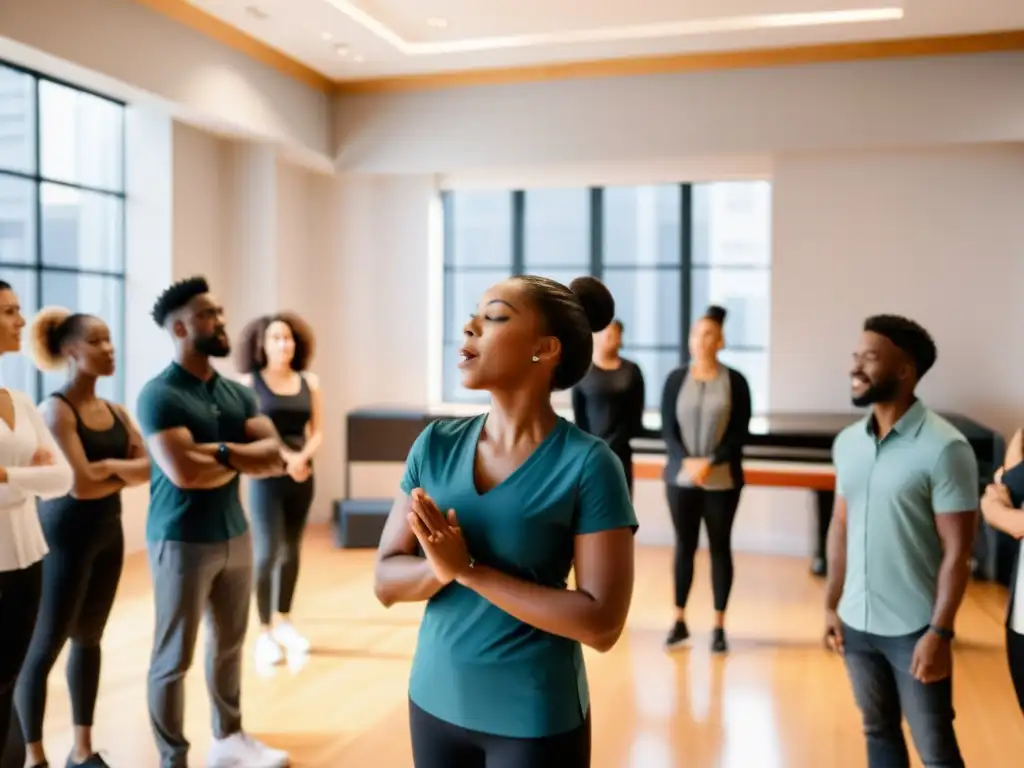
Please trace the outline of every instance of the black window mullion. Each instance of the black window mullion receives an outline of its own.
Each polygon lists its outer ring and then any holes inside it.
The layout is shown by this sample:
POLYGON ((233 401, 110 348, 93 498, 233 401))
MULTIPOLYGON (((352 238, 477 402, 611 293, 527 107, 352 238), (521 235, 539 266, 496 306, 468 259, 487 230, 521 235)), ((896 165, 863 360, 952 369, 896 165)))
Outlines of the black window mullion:
POLYGON ((454 203, 451 191, 443 191, 441 196, 442 206, 442 220, 444 242, 443 247, 443 258, 446 270, 453 268, 454 262, 454 246, 455 240, 454 225, 454 212, 453 207, 454 203))
POLYGON ((693 298, 692 291, 693 247, 692 184, 682 184, 680 199, 680 294, 681 298, 680 339, 680 362, 685 365, 689 362, 689 352, 688 339, 690 332, 693 298))
MULTIPOLYGON (((127 197, 127 182, 126 115, 124 102, 66 81, 51 77, 1 59, 0 66, 17 71, 31 78, 33 99, 34 167, 31 173, 14 169, 3 169, 0 174, 23 179, 34 184, 34 218, 33 257, 22 264, 0 264, 1 268, 25 270, 33 274, 36 282, 34 296, 37 310, 43 308, 45 297, 44 284, 46 276, 55 273, 74 275, 89 275, 120 281, 120 330, 122 340, 126 333, 127 284, 125 260, 127 245, 127 213, 125 204, 127 197), (56 84, 74 91, 98 98, 121 107, 121 190, 115 190, 47 177, 42 166, 42 128, 41 91, 43 82, 56 84), (44 258, 44 202, 42 198, 42 184, 51 184, 79 191, 119 199, 122 203, 121 212, 120 270, 84 269, 79 266, 48 265, 44 258)), ((34 395, 37 400, 43 397, 44 373, 37 369, 32 377, 35 390, 34 395)), ((115 384, 115 397, 123 401, 125 384, 123 374, 119 372, 115 384)))
POLYGON ((512 192, 512 275, 522 275, 525 271, 525 212, 526 198, 524 190, 517 190, 512 192))
POLYGON ((592 187, 590 191, 590 274, 598 279, 603 279, 604 241, 604 217, 603 200, 604 190, 600 187, 592 187))

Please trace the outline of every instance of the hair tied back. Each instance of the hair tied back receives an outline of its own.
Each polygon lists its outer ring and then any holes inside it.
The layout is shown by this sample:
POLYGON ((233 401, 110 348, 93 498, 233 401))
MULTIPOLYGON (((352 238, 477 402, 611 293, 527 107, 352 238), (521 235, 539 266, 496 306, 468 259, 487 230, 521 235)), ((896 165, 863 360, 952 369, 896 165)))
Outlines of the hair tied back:
POLYGON ((595 333, 603 330, 613 321, 615 314, 615 305, 613 297, 606 286, 599 280, 591 276, 585 276, 574 279, 569 287, 583 308, 591 331, 595 333))

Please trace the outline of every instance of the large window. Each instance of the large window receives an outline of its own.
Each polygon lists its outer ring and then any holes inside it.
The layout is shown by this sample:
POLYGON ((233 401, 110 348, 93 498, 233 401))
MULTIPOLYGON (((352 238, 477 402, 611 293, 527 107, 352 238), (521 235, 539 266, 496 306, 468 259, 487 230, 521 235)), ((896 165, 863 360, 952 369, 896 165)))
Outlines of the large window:
POLYGON ((770 184, 761 181, 624 187, 514 190, 460 190, 445 193, 445 349, 443 395, 446 402, 481 402, 487 396, 461 389, 456 364, 462 328, 482 292, 490 285, 515 274, 542 274, 564 283, 587 273, 602 278, 615 297, 617 315, 625 325, 623 355, 639 363, 645 375, 647 408, 659 407, 662 386, 669 372, 688 359, 687 339, 691 325, 712 302, 728 309, 724 362, 744 372, 751 384, 755 412, 767 411, 770 272, 770 184))
MULTIPOLYGON (((110 326, 116 348, 123 351, 125 193, 124 154, 124 104, 0 63, 0 278, 11 284, 18 295, 27 320, 41 307, 54 305, 102 317, 110 326)), ((27 391, 37 400, 63 383, 64 373, 37 373, 27 355, 6 355, 0 358, 0 375, 3 385, 27 391)), ((123 396, 123 373, 99 382, 98 391, 101 397, 119 401, 123 396)))

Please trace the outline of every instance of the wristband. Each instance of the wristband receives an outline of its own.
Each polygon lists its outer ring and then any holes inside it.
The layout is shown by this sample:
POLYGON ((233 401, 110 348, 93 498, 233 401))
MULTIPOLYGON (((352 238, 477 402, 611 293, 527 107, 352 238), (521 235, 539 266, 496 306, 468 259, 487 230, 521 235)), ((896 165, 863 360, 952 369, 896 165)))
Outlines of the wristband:
POLYGON ((929 631, 930 631, 945 641, 952 641, 955 635, 954 630, 939 627, 933 624, 929 625, 929 631))
POLYGON ((231 466, 230 459, 230 451, 227 445, 222 442, 218 447, 215 457, 217 462, 226 468, 231 469, 235 469, 231 466))

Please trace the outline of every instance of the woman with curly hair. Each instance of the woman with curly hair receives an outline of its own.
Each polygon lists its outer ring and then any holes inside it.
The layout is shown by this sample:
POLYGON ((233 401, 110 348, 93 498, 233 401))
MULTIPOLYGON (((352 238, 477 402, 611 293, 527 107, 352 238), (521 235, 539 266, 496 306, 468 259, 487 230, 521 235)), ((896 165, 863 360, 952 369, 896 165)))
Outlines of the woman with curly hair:
POLYGON ((94 768, 108 765, 92 746, 91 734, 100 676, 102 638, 121 575, 124 556, 121 489, 148 481, 150 468, 143 440, 123 407, 102 400, 96 396, 97 379, 114 374, 115 356, 108 325, 100 318, 55 307, 41 310, 30 325, 31 352, 37 368, 49 371, 68 369, 67 384, 45 400, 39 410, 72 468, 74 480, 69 494, 40 503, 40 520, 50 549, 45 558, 41 605, 29 651, 16 688, 16 702, 28 751, 28 766, 47 766, 42 740, 48 676, 67 640, 72 640, 66 669, 75 729, 75 742, 67 765, 94 768))
POLYGON ((255 589, 261 632, 256 644, 257 664, 272 665, 283 662, 286 651, 299 654, 307 652, 311 644, 292 626, 290 615, 299 569, 300 545, 314 495, 312 459, 322 442, 320 389, 317 376, 307 370, 314 353, 315 338, 307 323, 293 313, 259 317, 244 328, 239 345, 238 366, 247 384, 256 392, 262 413, 270 418, 287 448, 287 473, 278 477, 254 478, 250 486, 250 503, 256 561, 255 589), (276 625, 272 621, 275 612, 279 615, 276 625))

